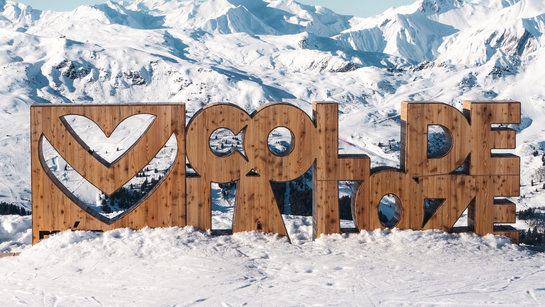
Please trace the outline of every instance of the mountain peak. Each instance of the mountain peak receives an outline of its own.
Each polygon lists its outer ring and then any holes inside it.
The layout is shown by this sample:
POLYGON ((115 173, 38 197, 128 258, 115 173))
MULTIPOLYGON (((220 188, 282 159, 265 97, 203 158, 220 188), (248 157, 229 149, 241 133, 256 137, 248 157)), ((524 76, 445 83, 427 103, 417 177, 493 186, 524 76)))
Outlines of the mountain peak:
MULTIPOLYGON (((149 5, 161 5, 165 4, 169 2, 172 2, 172 0, 137 0, 133 2, 136 4, 137 4, 141 3, 149 5)), ((174 2, 179 2, 175 0, 174 2)))
POLYGON ((429 14, 438 14, 443 13, 451 9, 459 7, 463 5, 463 0, 418 0, 416 4, 419 4, 419 10, 424 13, 429 14))

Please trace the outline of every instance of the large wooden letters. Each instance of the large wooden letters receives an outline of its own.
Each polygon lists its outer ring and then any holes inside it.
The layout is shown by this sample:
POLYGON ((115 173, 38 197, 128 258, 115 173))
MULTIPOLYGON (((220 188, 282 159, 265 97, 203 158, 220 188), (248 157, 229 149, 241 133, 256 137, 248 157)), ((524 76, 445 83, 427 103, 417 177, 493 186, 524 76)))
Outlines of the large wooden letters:
POLYGON ((352 156, 338 154, 338 106, 334 103, 313 103, 313 108, 317 130, 316 145, 316 162, 313 169, 313 238, 319 237, 322 234, 331 234, 340 232, 338 181, 358 181, 366 183, 368 182, 370 171, 370 159, 365 155, 352 156))
POLYGON ((511 227, 493 225, 504 223, 514 223, 516 210, 514 204, 508 200, 495 197, 519 196, 519 157, 507 154, 493 154, 492 149, 515 149, 515 133, 513 129, 492 127, 493 124, 512 124, 520 122, 520 103, 511 101, 487 102, 477 102, 465 101, 463 114, 451 106, 439 103, 419 102, 403 102, 401 116, 401 170, 381 170, 373 173, 368 184, 359 184, 359 190, 353 200, 356 222, 359 229, 367 229, 386 228, 377 218, 379 203, 386 194, 393 194, 398 198, 399 218, 395 227, 414 230, 437 229, 450 231, 464 210, 468 208, 468 229, 462 229, 482 235, 493 233, 507 236, 518 243, 518 231, 511 227), (428 129, 429 125, 438 125, 442 127, 447 137, 445 150, 440 157, 429 157, 427 151, 428 129), (437 205, 426 208, 426 200, 437 205))
POLYGON ((494 225, 515 222, 515 204, 497 197, 519 196, 519 158, 513 155, 495 154, 494 149, 515 149, 515 130, 492 125, 518 123, 520 119, 520 103, 511 101, 489 102, 475 102, 465 101, 463 113, 446 104, 431 102, 403 102, 401 116, 401 169, 370 169, 370 158, 364 155, 346 156, 338 155, 338 104, 325 102, 313 103, 313 118, 290 104, 268 103, 249 115, 238 106, 227 104, 210 104, 195 114, 185 128, 185 105, 116 105, 64 106, 36 105, 31 108, 33 227, 33 243, 37 243, 44 234, 68 229, 105 230, 121 227, 136 228, 190 225, 203 230, 211 229, 211 183, 237 182, 236 202, 234 211, 233 232, 258 231, 288 235, 270 183, 294 180, 313 168, 313 237, 340 232, 338 181, 357 181, 352 197, 352 212, 357 229, 364 230, 391 227, 416 230, 435 229, 450 231, 463 212, 468 208, 468 230, 481 235, 491 233, 509 236, 516 242, 519 234, 511 227, 494 225), (174 133, 177 141, 177 157, 165 180, 144 199, 118 218, 108 219, 89 208, 68 191, 51 173, 44 161, 41 145, 44 137, 71 167, 92 184, 107 195, 116 191, 142 170, 174 133), (151 114, 156 117, 144 135, 121 157, 110 164, 104 163, 85 147, 63 119, 71 114, 84 116, 92 120, 109 136, 119 123, 130 116, 141 113, 151 114), (243 132, 243 152, 234 151, 227 155, 217 154, 210 149, 210 136, 220 128, 229 129, 235 134, 243 132), (277 127, 289 128, 292 143, 289 152, 282 154, 272 152, 268 146, 268 135, 277 127), (435 156, 427 155, 428 131, 431 125, 439 126, 446 132, 445 147, 435 156), (393 193, 397 203, 393 223, 384 225, 379 219, 379 205, 384 196, 393 193), (185 167, 186 158, 196 174, 186 178, 185 167))
POLYGON ((350 157, 338 157, 337 104, 329 103, 314 103, 315 118, 314 122, 302 111, 291 105, 278 103, 269 103, 260 108, 251 116, 237 106, 226 104, 213 104, 204 108, 193 117, 187 127, 187 153, 189 162, 199 176, 187 178, 188 224, 200 229, 211 229, 211 205, 210 186, 212 182, 224 183, 238 181, 233 227, 233 232, 239 232, 256 230, 287 235, 285 227, 270 185, 270 181, 285 182, 301 177, 314 164, 314 229, 316 234, 328 233, 338 233, 340 229, 338 194, 338 180, 365 180, 369 175, 370 162, 368 156, 350 157), (244 130, 244 156, 237 151, 225 156, 214 154, 209 145, 210 135, 219 128, 226 128, 237 134, 244 130), (268 147, 267 140, 269 133, 277 127, 283 127, 289 129, 292 135, 292 147, 290 152, 284 155, 275 155, 268 147))

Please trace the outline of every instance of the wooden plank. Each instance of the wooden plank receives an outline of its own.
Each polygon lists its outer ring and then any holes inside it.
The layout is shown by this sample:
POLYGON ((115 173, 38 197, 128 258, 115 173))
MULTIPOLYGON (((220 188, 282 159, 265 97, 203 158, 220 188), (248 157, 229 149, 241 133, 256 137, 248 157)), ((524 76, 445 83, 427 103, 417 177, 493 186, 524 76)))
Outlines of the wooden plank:
MULTIPOLYGON (((358 206, 365 206, 365 203, 357 204, 355 210, 357 215, 363 212, 363 216, 357 217, 356 222, 356 226, 361 230, 371 230, 388 228, 381 223, 378 217, 379 207, 381 201, 383 197, 389 194, 396 196, 399 202, 399 220, 397 224, 390 226, 402 229, 412 229, 417 230, 422 229, 422 224, 424 213, 424 200, 422 192, 422 185, 414 180, 401 170, 391 169, 382 170, 371 175, 369 181, 369 192, 368 211, 364 209, 359 209, 358 206), (368 219, 369 225, 364 225, 368 219)), ((367 193, 358 192, 357 202, 365 200, 361 197, 367 193)))
POLYGON ((171 220, 167 222, 167 225, 187 225, 186 217, 187 219, 186 190, 185 180, 186 178, 186 149, 185 126, 185 107, 183 108, 177 108, 169 110, 170 114, 170 128, 175 136, 177 141, 178 146, 177 151, 181 154, 177 155, 176 166, 171 172, 173 177, 168 177, 168 188, 170 195, 161 195, 161 197, 165 197, 169 200, 170 212, 172 216, 171 220))
POLYGON ((494 194, 491 195, 492 178, 489 176, 478 176, 476 179, 476 192, 477 192, 475 200, 468 208, 468 221, 475 233, 481 235, 485 235, 493 232, 493 220, 494 216, 492 208, 494 194))
POLYGON ((32 244, 35 244, 39 242, 39 233, 38 229, 41 227, 43 219, 43 206, 39 206, 44 200, 44 184, 46 184, 44 173, 41 168, 40 158, 35 154, 41 151, 42 136, 40 132, 43 130, 43 121, 46 117, 43 113, 45 109, 31 107, 30 111, 31 125, 31 184, 32 188, 31 192, 32 202, 32 244))
POLYGON ((468 207, 468 220, 470 227, 474 230, 476 234, 483 235, 490 233, 494 233, 494 223, 511 223, 515 220, 513 214, 515 208, 509 203, 505 201, 496 200, 495 197, 501 197, 518 196, 519 192, 519 188, 513 188, 513 186, 518 186, 519 176, 476 176, 476 195, 475 202, 468 207))
POLYGON ((494 223, 516 223, 516 204, 507 199, 495 199, 493 208, 494 212, 493 211, 494 217, 494 223))
POLYGON ((211 218, 211 195, 210 182, 208 182, 201 177, 188 177, 186 180, 187 200, 186 198, 187 208, 187 224, 197 229, 204 230, 212 229, 211 218))
POLYGON ((323 234, 331 234, 340 233, 340 214, 339 210, 338 185, 338 181, 316 181, 313 191, 313 238, 318 238, 323 234))
POLYGON ((516 149, 516 130, 507 128, 491 128, 492 147, 490 148, 497 149, 516 149))
POLYGON ((430 176, 422 178, 424 199, 445 199, 441 205, 430 218, 428 222, 423 227, 423 229, 438 229, 446 231, 450 231, 451 229, 469 205, 476 195, 475 177, 466 175, 443 175, 439 176, 430 176))
POLYGON ((258 231, 266 233, 275 233, 284 236, 288 236, 284 223, 268 179, 264 177, 253 177, 243 176, 240 181, 237 190, 235 209, 233 221, 233 233, 251 231, 258 231))
POLYGON ((476 162, 471 164, 473 165, 477 164, 478 166, 474 167, 474 170, 479 171, 490 171, 490 175, 520 175, 520 157, 512 154, 490 154, 487 159, 481 166, 477 159, 476 162), (488 164, 490 168, 488 169, 482 168, 488 164))
POLYGON ((237 151, 221 156, 215 154, 210 147, 210 137, 215 130, 222 128, 226 128, 237 134, 248 126, 252 118, 243 110, 236 106, 228 104, 209 104, 195 114, 188 124, 186 135, 188 161, 197 173, 196 177, 187 178, 187 220, 189 225, 202 230, 212 229, 211 220, 211 193, 210 186, 212 182, 225 183, 237 181, 250 170, 245 158, 237 151))
POLYGON ((494 230, 493 234, 495 235, 499 235, 504 236, 509 238, 513 244, 519 244, 519 231, 516 229, 510 226, 500 225, 496 225, 495 227, 494 225, 494 230))
POLYGON ((463 114, 455 108, 446 104, 435 102, 402 102, 402 134, 406 134, 401 143, 402 149, 401 161, 402 169, 409 173, 413 177, 419 177, 433 175, 449 174, 460 167, 470 152, 471 130, 469 124, 463 114), (428 156, 427 152, 428 132, 429 125, 439 125, 446 131, 447 141, 451 146, 450 150, 444 155, 436 158, 428 156))
POLYGON ((317 238, 322 234, 340 233, 338 182, 342 180, 347 181, 368 181, 370 174, 370 158, 366 155, 338 155, 338 106, 336 103, 324 102, 313 102, 314 119, 316 126, 315 147, 316 161, 313 168, 313 180, 315 187, 313 191, 313 238, 317 238))
POLYGON ((471 117, 471 158, 472 162, 469 170, 470 174, 478 176, 482 175, 486 176, 493 175, 518 175, 520 172, 520 163, 518 157, 511 155, 492 155, 491 149, 508 148, 514 148, 515 136, 512 131, 492 128, 492 124, 516 124, 520 123, 520 102, 510 101, 464 101, 464 107, 465 113, 471 117))

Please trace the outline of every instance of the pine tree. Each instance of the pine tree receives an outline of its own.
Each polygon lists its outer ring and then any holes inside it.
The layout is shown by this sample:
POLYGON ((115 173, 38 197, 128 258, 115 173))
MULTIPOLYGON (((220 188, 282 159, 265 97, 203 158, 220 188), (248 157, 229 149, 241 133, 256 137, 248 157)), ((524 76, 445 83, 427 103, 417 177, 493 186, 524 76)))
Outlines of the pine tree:
POLYGON ((533 236, 531 228, 526 232, 526 243, 530 245, 534 244, 533 243, 533 236))

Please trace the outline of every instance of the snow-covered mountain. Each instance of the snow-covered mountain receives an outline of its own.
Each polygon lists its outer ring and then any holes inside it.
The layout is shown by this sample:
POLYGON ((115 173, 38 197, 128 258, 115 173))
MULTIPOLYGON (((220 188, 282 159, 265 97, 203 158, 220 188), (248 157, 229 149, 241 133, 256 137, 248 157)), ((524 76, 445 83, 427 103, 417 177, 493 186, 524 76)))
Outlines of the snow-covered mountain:
POLYGON ((38 103, 184 102, 191 115, 209 102, 232 102, 250 111, 269 101, 290 102, 311 113, 311 101, 329 100, 338 102, 340 107, 340 137, 355 146, 342 147, 342 152, 362 152, 370 155, 374 165, 398 165, 399 118, 400 102, 404 100, 434 100, 448 103, 460 108, 463 99, 514 99, 522 102, 523 120, 519 127, 517 153, 523 157, 522 174, 523 193, 530 198, 517 199, 522 209, 542 198, 529 184, 534 173, 542 164, 541 157, 545 147, 541 133, 545 128, 545 93, 543 87, 545 56, 545 5, 542 1, 524 0, 418 0, 412 5, 390 9, 377 16, 366 18, 340 15, 324 7, 303 5, 291 0, 210 0, 206 1, 146 0, 81 6, 70 12, 40 11, 16 2, 0 0, 0 158, 0 200, 16 202, 30 208, 29 105, 38 103))

